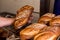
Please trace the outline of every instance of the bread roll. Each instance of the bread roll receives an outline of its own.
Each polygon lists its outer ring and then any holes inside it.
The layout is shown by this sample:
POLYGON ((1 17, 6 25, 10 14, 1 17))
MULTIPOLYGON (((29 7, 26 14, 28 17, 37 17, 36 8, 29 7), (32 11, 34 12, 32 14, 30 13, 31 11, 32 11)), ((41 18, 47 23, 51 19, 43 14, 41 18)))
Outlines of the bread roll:
POLYGON ((55 18, 55 14, 51 13, 48 13, 44 14, 40 19, 39 17, 38 23, 42 23, 46 24, 49 23, 50 19, 51 21, 54 16, 55 18))
POLYGON ((44 30, 47 26, 45 24, 35 23, 33 24, 31 24, 31 25, 27 27, 23 30, 20 32, 20 36, 21 40, 24 40, 29 39, 33 37, 40 32, 44 31, 43 28, 44 30))
POLYGON ((34 9, 32 6, 27 5, 23 7, 18 10, 16 16, 16 21, 14 23, 15 29, 19 29, 20 28, 28 22, 28 20, 30 17, 34 9))
POLYGON ((51 18, 47 16, 41 16, 43 17, 39 18, 38 23, 41 23, 46 24, 53 18, 51 18))
POLYGON ((55 18, 50 21, 50 26, 60 26, 60 18, 55 18))
POLYGON ((41 33, 40 33, 34 37, 34 40, 57 40, 57 38, 60 34, 60 27, 50 27, 49 29, 41 33))

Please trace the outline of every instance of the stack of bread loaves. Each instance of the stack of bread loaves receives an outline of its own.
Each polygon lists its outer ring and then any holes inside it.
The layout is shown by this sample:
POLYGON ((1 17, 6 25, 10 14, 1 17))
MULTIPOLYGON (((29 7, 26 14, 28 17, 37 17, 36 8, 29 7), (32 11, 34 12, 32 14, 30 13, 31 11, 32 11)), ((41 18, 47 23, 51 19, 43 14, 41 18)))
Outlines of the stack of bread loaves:
MULTIPOLYGON (((57 39, 60 35, 60 15, 56 16, 54 15, 56 14, 51 13, 47 13, 45 14, 39 18, 37 23, 33 23, 25 28, 26 29, 21 30, 19 34, 20 34, 20 39, 23 40, 27 40, 33 38, 35 38, 32 40, 57 40, 57 39)), ((27 23, 28 20, 32 13, 34 9, 32 6, 29 6, 27 5, 18 10, 16 16, 16 20, 14 24, 15 28, 16 29, 20 28, 27 23)))
MULTIPOLYGON (((57 40, 57 39, 60 35, 60 15, 56 16, 54 16, 49 22, 49 27, 47 27, 45 31, 38 34, 34 37, 34 40, 57 40)), ((51 16, 52 18, 52 15, 51 16)))

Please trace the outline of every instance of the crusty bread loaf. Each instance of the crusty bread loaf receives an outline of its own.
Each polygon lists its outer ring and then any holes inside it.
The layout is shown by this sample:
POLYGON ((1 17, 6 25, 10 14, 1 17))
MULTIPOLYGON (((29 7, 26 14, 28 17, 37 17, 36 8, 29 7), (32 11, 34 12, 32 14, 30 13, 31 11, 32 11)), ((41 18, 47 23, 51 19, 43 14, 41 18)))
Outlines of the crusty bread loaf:
POLYGON ((45 24, 49 23, 50 19, 51 21, 54 16, 55 18, 55 14, 51 13, 47 13, 45 14, 38 19, 38 23, 44 23, 45 24))
POLYGON ((20 28, 28 22, 28 20, 32 13, 34 9, 32 6, 27 5, 23 7, 18 10, 16 16, 16 20, 15 18, 16 22, 15 20, 14 25, 15 29, 19 29, 20 28))
POLYGON ((21 40, 24 40, 29 39, 33 37, 40 32, 44 31, 42 30, 44 29, 48 26, 47 25, 38 23, 34 23, 32 24, 29 26, 28 26, 20 32, 20 34, 21 40))
POLYGON ((50 26, 60 26, 60 18, 55 18, 50 21, 50 26))
POLYGON ((50 17, 46 16, 41 16, 43 17, 39 18, 38 23, 41 23, 46 24, 52 19, 50 17))
POLYGON ((34 40, 57 40, 57 38, 60 34, 60 27, 49 27, 51 28, 47 28, 49 29, 45 31, 41 33, 40 33, 34 37, 34 40))

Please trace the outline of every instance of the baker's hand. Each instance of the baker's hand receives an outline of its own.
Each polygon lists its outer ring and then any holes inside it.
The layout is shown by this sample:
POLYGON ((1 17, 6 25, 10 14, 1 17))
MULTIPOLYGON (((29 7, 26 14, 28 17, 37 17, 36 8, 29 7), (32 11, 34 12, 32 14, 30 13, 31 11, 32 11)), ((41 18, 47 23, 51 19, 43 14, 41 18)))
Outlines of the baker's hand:
POLYGON ((8 18, 0 17, 0 27, 6 26, 10 25, 14 22, 15 18, 8 18))

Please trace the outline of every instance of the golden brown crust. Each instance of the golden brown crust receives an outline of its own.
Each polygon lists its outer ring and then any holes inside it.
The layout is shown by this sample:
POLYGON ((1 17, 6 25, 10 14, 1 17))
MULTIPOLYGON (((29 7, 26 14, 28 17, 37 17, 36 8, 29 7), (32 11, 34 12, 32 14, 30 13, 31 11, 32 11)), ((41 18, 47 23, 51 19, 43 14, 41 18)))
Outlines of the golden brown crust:
POLYGON ((39 18, 38 23, 42 23, 46 24, 53 18, 51 18, 47 16, 41 16, 43 17, 39 18))
POLYGON ((19 29, 20 28, 28 22, 28 20, 30 17, 34 9, 32 6, 27 5, 23 7, 18 10, 16 16, 16 20, 15 18, 16 21, 14 23, 15 29, 19 29))
POLYGON ((27 27, 23 30, 20 32, 20 36, 22 40, 22 38, 26 39, 29 39, 33 37, 40 32, 42 32, 43 29, 47 27, 46 25, 38 23, 35 23, 27 27))
POLYGON ((17 13, 18 13, 25 10, 34 10, 34 8, 32 6, 26 5, 24 6, 18 10, 17 9, 17 13))
POLYGON ((47 13, 45 14, 42 16, 40 16, 42 17, 38 19, 38 23, 42 23, 45 24, 49 23, 50 20, 54 17, 55 17, 55 14, 51 13, 47 13))
POLYGON ((59 34, 60 36, 60 27, 56 26, 52 27, 53 26, 50 27, 46 30, 50 31, 54 32, 52 33, 59 34))
POLYGON ((39 35, 35 36, 34 40, 55 40, 52 38, 56 38, 56 35, 48 31, 48 32, 37 34, 39 35))
POLYGON ((51 20, 50 23, 51 26, 60 26, 60 18, 55 18, 51 20))
POLYGON ((60 34, 60 27, 51 27, 49 28, 45 31, 41 33, 40 33, 34 37, 34 40, 56 40, 57 38, 60 34))
POLYGON ((18 29, 25 25, 28 20, 28 18, 20 18, 22 19, 18 19, 17 22, 16 20, 14 25, 15 29, 18 29))

